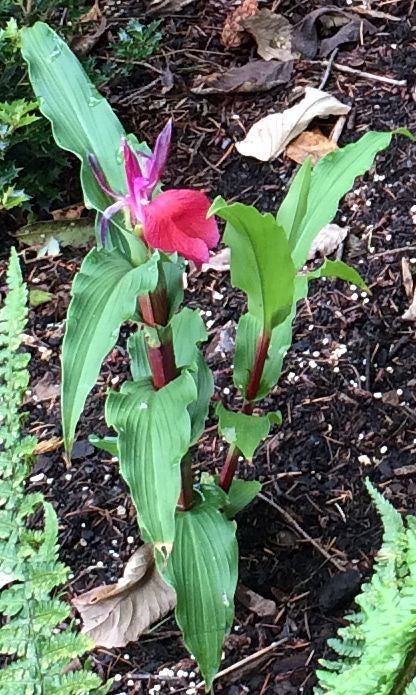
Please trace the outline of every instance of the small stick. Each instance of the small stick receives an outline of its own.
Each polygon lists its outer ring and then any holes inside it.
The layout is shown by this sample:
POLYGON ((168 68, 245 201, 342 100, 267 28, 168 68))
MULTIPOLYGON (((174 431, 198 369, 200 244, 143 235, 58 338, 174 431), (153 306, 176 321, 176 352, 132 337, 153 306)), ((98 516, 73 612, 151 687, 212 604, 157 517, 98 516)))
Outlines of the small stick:
POLYGON ((347 119, 347 116, 343 115, 341 115, 337 120, 335 125, 332 131, 330 138, 334 143, 338 143, 338 142, 347 119))
MULTIPOLYGON (((387 77, 381 75, 377 75, 363 71, 344 65, 334 62, 331 66, 341 72, 353 74, 375 81, 396 86, 407 86, 407 80, 398 80, 393 78, 387 77)), ((326 60, 322 61, 322 65, 329 65, 330 61, 326 60)))
MULTIPOLYGON (((290 638, 286 637, 278 641, 272 643, 268 646, 246 657, 232 665, 217 673, 213 680, 216 680, 226 675, 227 675, 251 662, 256 660, 267 654, 286 642, 290 638)), ((206 682, 202 681, 197 683, 195 687, 196 689, 200 689, 206 682)))
POLYGON ((266 502, 280 513, 281 516, 304 538, 309 542, 329 561, 340 571, 344 571, 344 567, 323 548, 319 544, 319 543, 306 533, 302 528, 290 515, 286 510, 272 500, 267 496, 260 493, 256 496, 266 502))
POLYGON ((339 49, 335 48, 332 53, 328 61, 327 62, 327 66, 325 72, 319 85, 318 89, 322 90, 325 86, 329 78, 335 58, 337 54, 339 49))
POLYGON ((393 15, 380 11, 376 10, 366 9, 363 7, 355 7, 357 8, 350 7, 349 10, 358 13, 358 14, 370 16, 375 18, 386 19, 384 20, 399 22, 404 19, 401 17, 397 17, 393 15))
POLYGON ((372 254, 372 255, 368 257, 371 259, 378 258, 390 255, 390 254, 394 254, 407 251, 414 251, 416 250, 416 246, 403 246, 405 247, 400 247, 393 249, 377 253, 378 254, 372 254))

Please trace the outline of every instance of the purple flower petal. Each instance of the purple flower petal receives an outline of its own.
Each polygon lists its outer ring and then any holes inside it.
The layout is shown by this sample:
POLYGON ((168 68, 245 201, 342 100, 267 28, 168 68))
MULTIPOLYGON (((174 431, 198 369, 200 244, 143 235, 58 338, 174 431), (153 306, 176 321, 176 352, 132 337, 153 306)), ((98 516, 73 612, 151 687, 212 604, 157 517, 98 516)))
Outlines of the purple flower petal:
POLYGON ((115 203, 106 208, 103 213, 102 216, 100 228, 100 235, 103 246, 105 245, 109 224, 112 217, 124 207, 126 206, 126 199, 127 198, 123 197, 115 203))
POLYGON ((134 198, 134 182, 139 176, 140 178, 142 174, 136 154, 130 146, 125 138, 123 138, 122 143, 125 173, 126 183, 130 197, 134 198))
POLYGON ((160 179, 165 168, 169 152, 172 133, 172 120, 170 119, 157 138, 154 149, 152 160, 153 160, 151 169, 149 173, 149 184, 153 189, 160 179))
POLYGON ((96 157, 94 154, 90 153, 88 156, 88 161, 94 176, 98 184, 103 191, 108 195, 118 200, 123 196, 111 189, 108 183, 104 173, 100 166, 96 157))

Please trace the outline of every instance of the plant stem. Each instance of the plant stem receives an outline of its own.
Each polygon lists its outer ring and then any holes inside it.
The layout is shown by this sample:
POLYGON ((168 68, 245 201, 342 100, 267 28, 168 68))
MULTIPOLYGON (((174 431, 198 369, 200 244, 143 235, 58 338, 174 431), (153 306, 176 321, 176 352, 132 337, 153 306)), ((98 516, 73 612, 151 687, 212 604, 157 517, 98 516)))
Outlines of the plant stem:
POLYGON ((397 680, 393 686, 392 695, 403 695, 409 685, 416 677, 416 641, 409 651, 402 669, 399 673, 397 680))
MULTIPOLYGON (((241 409, 242 414, 251 415, 253 410, 253 402, 258 392, 266 360, 271 337, 269 333, 263 332, 259 338, 246 392, 246 399, 241 409)), ((241 454, 240 450, 234 445, 230 445, 224 465, 220 473, 219 484, 224 491, 228 492, 232 483, 238 463, 238 459, 241 454)))
MULTIPOLYGON (((164 330, 163 334, 158 332, 160 339, 160 345, 156 347, 147 345, 147 351, 154 387, 158 390, 176 378, 177 374, 171 330, 164 330)), ((157 330, 159 326, 166 327, 168 323, 168 302, 164 279, 160 270, 160 283, 154 292, 139 297, 139 305, 143 322, 157 330)), ((182 509, 187 510, 192 506, 193 494, 193 485, 191 463, 190 457, 186 454, 181 463, 181 472, 182 488, 178 504, 182 509)))

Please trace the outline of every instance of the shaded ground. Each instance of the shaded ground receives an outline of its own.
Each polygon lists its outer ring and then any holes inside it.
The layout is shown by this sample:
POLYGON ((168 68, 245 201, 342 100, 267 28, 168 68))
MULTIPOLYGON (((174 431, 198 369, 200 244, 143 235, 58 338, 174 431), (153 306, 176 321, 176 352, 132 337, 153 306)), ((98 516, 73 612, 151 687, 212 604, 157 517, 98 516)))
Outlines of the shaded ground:
MULTIPOLYGON (((294 344, 288 356, 281 382, 265 405, 282 409, 284 423, 259 450, 252 466, 244 466, 240 473, 263 482, 263 493, 272 503, 260 499, 239 516, 240 574, 242 583, 277 603, 277 614, 261 620, 237 602, 235 626, 225 646, 224 668, 258 654, 246 667, 239 666, 215 685, 215 692, 231 695, 312 693, 317 659, 324 655, 326 638, 335 633, 358 588, 360 576, 367 575, 380 540, 380 528, 362 486, 368 475, 400 510, 415 513, 416 473, 412 466, 416 449, 416 373, 415 326, 400 319, 408 305, 401 281, 401 258, 405 256, 416 270, 416 236, 410 213, 416 190, 415 148, 399 137, 390 149, 379 156, 375 167, 344 200, 338 219, 352 227, 342 258, 358 267, 371 289, 371 298, 340 282, 316 281, 296 320, 294 344), (293 520, 314 543, 293 526, 293 520), (284 517, 273 503, 286 510, 284 517)), ((218 65, 241 64, 256 53, 251 42, 235 52, 227 52, 219 43, 219 31, 232 2, 195 2, 164 22, 165 41, 161 53, 139 66, 133 78, 108 95, 127 126, 151 142, 170 114, 175 120, 175 137, 167 184, 194 187, 275 210, 295 167, 284 156, 269 165, 244 159, 230 146, 261 115, 291 103, 294 87, 318 86, 326 68, 318 61, 298 61, 290 84, 261 95, 206 97, 191 95, 188 87, 196 74, 215 70, 218 65), (146 88, 168 66, 174 77, 173 88, 163 95, 159 84, 146 88)), ((127 377, 128 365, 124 348, 119 346, 106 360, 98 386, 87 402, 71 467, 66 467, 60 450, 39 456, 32 475, 45 474, 30 488, 43 490, 59 512, 63 557, 73 570, 69 595, 116 579, 139 540, 133 511, 116 465, 86 442, 89 432, 105 432, 103 400, 106 389, 127 377)), ((400 23, 371 18, 379 31, 362 46, 340 51, 336 61, 370 72, 408 80, 408 87, 396 87, 332 70, 326 89, 354 107, 340 143, 353 141, 365 130, 406 126, 416 131, 416 111, 412 93, 412 74, 416 61, 414 18, 404 20, 410 2, 385 3, 385 11, 404 18, 400 23)), ((42 441, 60 435, 58 394, 60 349, 69 288, 82 256, 66 249, 60 258, 35 261, 32 252, 24 252, 29 287, 42 287, 54 293, 54 301, 31 311, 29 335, 33 394, 27 398, 31 429, 42 441)), ((97 650, 92 657, 98 672, 116 678, 112 693, 190 693, 199 676, 181 643, 172 618, 126 650, 97 650), (165 667, 173 669, 172 675, 163 681, 156 675, 165 667)), ((231 331, 243 307, 241 296, 230 289, 228 275, 211 272, 190 278, 188 302, 203 307, 210 331, 209 353, 216 380, 216 396, 236 405, 228 360, 215 350, 223 326, 231 331)), ((194 458, 195 471, 221 465, 223 448, 210 427, 194 458)), ((293 21, 312 9, 311 3, 273 3, 293 21)), ((119 5, 122 23, 131 15, 145 19, 142 2, 131 7, 119 5)), ((128 332, 123 328, 121 346, 128 332)), ((105 56, 105 45, 97 50, 105 56)))

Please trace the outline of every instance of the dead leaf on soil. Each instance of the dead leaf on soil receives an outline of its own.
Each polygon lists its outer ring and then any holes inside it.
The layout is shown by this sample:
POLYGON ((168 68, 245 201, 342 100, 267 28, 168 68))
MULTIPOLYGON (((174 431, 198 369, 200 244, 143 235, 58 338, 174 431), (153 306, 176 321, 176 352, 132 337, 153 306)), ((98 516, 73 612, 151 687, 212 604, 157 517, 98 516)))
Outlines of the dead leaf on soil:
POLYGON ((51 211, 52 218, 55 220, 77 220, 81 218, 82 214, 85 209, 84 203, 77 203, 79 204, 69 206, 51 211))
POLYGON ((48 373, 47 373, 33 386, 32 390, 32 394, 31 398, 37 402, 40 402, 59 398, 60 394, 60 385, 54 383, 50 381, 50 377, 48 373))
POLYGON ((150 14, 155 13, 163 14, 172 13, 178 12, 195 0, 150 0, 147 5, 146 11, 150 14))
MULTIPOLYGON (((312 59, 317 55, 319 46, 319 55, 323 57, 328 55, 338 46, 346 42, 357 41, 361 35, 372 34, 378 29, 366 19, 359 18, 350 13, 335 7, 327 7, 315 10, 310 13, 296 26, 293 37, 293 45, 304 57, 312 59), (328 28, 330 19, 339 16, 345 17, 345 22, 332 37, 326 38, 320 42, 316 25, 318 20, 323 21, 328 28)), ((333 20, 333 26, 337 27, 337 22, 333 20)))
POLYGON ((310 155, 313 165, 330 152, 338 149, 337 144, 327 137, 317 128, 312 131, 305 131, 289 144, 286 150, 286 155, 294 161, 300 164, 310 155))
POLYGON ((16 235, 20 242, 26 245, 35 247, 39 246, 38 258, 42 255, 56 255, 60 253, 60 247, 72 246, 77 248, 86 246, 91 239, 95 237, 95 230, 94 223, 87 218, 73 219, 67 219, 51 220, 44 222, 38 222, 27 225, 18 230, 16 235))
POLYGON ((263 597, 240 583, 237 588, 236 595, 241 604, 260 617, 270 616, 276 613, 277 609, 276 603, 272 600, 263 597))
POLYGON ((240 67, 231 68, 223 73, 217 72, 207 76, 200 76, 195 81, 191 91, 196 94, 217 94, 233 92, 247 93, 267 91, 280 84, 286 84, 290 79, 293 68, 293 62, 287 62, 254 60, 240 67))
POLYGON ((403 320, 412 321, 416 321, 416 290, 415 292, 412 301, 408 309, 403 313, 402 318, 403 320))
POLYGON ((95 2, 93 6, 83 15, 81 16, 79 21, 82 23, 86 23, 90 22, 97 21, 101 18, 102 14, 98 4, 98 2, 95 2))
POLYGON ((255 38, 257 45, 257 52, 263 59, 267 61, 275 59, 285 62, 293 59, 299 57, 299 52, 292 50, 292 36, 293 28, 289 21, 284 17, 265 8, 259 11, 254 16, 243 19, 243 27, 255 38))
POLYGON ((324 226, 318 234, 312 244, 307 259, 311 260, 318 256, 327 256, 333 253, 337 249, 347 236, 350 227, 341 227, 333 222, 324 226))
POLYGON ((218 272, 225 272, 230 270, 230 247, 226 247, 217 253, 212 255, 207 263, 202 264, 202 271, 206 271, 212 269, 218 272))
POLYGON ((241 6, 237 7, 234 11, 227 15, 221 35, 221 43, 227 48, 236 48, 241 45, 246 37, 243 22, 248 18, 256 15, 258 8, 258 0, 244 0, 241 6))
POLYGON ((40 441, 37 443, 35 448, 33 452, 36 455, 46 454, 55 451, 62 446, 63 440, 57 437, 52 437, 51 439, 40 441))
POLYGON ((304 130, 315 117, 326 117, 332 115, 346 115, 350 110, 350 106, 344 104, 328 93, 312 87, 306 87, 303 99, 292 107, 282 112, 269 115, 261 119, 251 127, 247 135, 243 141, 236 143, 236 148, 242 155, 255 157, 261 161, 268 161, 276 158, 296 136, 304 130))
POLYGON ((402 257, 401 262, 401 266, 403 282, 404 288, 408 301, 411 302, 413 301, 414 289, 414 285, 413 276, 411 270, 410 263, 406 257, 402 257))
POLYGON ((106 30, 107 28, 107 22, 106 17, 102 17, 99 25, 94 32, 84 34, 73 38, 70 44, 72 51, 78 56, 84 56, 88 55, 97 43, 99 39, 106 30))
POLYGON ((117 583, 98 587, 76 597, 72 602, 80 614, 83 620, 82 632, 89 635, 96 645, 109 648, 126 646, 129 642, 134 641, 154 623, 161 619, 174 608, 176 601, 175 592, 165 583, 156 570, 153 555, 153 549, 150 543, 142 546, 132 555, 125 568, 123 576, 117 583))

